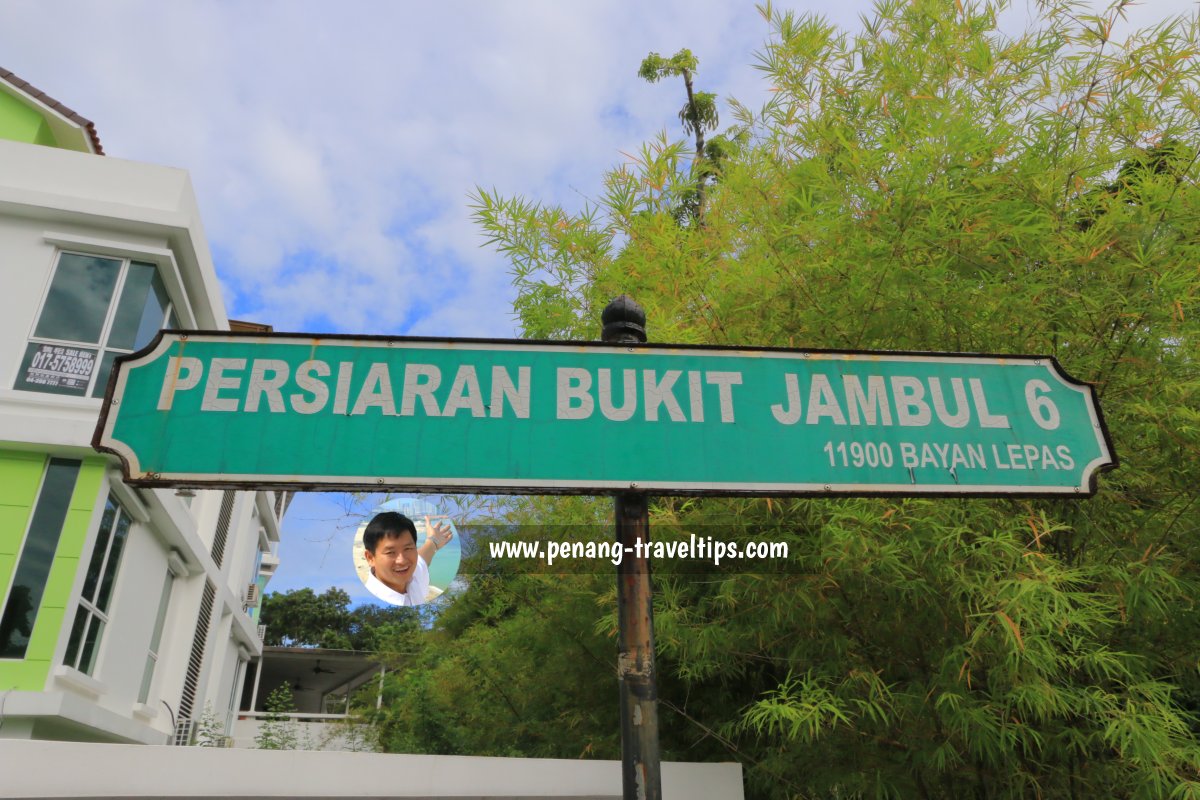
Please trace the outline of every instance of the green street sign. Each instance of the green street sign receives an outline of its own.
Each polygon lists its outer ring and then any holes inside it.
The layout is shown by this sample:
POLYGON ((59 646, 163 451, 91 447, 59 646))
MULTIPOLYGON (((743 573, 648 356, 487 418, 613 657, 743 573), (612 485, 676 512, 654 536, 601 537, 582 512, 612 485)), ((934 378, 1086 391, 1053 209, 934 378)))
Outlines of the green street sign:
POLYGON ((848 352, 482 340, 168 332, 144 351, 117 360, 93 445, 122 458, 129 482, 140 485, 365 488, 502 493, 604 493, 631 489, 661 494, 986 495, 1091 495, 1097 473, 1117 464, 1092 388, 1068 377, 1051 357, 848 352))

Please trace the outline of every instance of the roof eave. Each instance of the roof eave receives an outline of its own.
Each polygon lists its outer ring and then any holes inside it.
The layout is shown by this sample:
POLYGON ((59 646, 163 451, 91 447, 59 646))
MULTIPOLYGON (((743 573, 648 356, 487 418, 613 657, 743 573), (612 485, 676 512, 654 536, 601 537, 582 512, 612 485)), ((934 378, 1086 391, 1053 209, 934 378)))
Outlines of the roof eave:
POLYGON ((0 79, 28 102, 44 113, 55 130, 56 138, 66 131, 61 130, 63 122, 78 131, 78 141, 83 147, 67 149, 78 149, 98 155, 105 155, 94 123, 25 81, 8 70, 0 68, 0 79), (55 120, 61 124, 54 125, 55 120))

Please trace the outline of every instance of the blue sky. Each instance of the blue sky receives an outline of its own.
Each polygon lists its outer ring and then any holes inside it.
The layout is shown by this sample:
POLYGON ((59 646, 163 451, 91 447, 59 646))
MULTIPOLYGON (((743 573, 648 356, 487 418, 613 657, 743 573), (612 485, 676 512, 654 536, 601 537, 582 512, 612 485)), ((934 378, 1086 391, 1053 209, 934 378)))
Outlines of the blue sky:
MULTIPOLYGON (((515 337, 508 267, 470 224, 468 196, 478 186, 576 209, 601 192, 601 173, 661 131, 682 139, 676 118, 683 90, 673 83, 645 84, 635 74, 648 51, 670 54, 686 46, 700 59, 697 87, 757 108, 769 92, 752 64, 769 31, 752 3, 711 0, 464 2, 272 2, 113 0, 105 3, 7 0, 0 23, 0 64, 94 122, 108 155, 184 168, 191 174, 230 316, 271 324, 278 330, 444 336, 515 337)), ((340 495, 309 495, 298 498, 285 522, 281 565, 271 589, 340 586, 363 599, 349 557, 358 511, 340 495)), ((775 5, 819 13, 852 30, 871 2, 795 0, 775 5)), ((1128 11, 1134 25, 1196 10, 1195 0, 1147 0, 1128 11)), ((1015 25, 1029 15, 1023 0, 1009 14, 1015 25)))

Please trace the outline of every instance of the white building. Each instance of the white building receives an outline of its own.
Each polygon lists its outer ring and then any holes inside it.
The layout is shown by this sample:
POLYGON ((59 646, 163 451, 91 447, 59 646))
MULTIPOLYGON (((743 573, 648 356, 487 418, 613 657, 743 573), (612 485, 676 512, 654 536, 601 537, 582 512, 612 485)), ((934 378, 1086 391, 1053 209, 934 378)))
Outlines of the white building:
POLYGON ((143 348, 161 327, 230 329, 192 188, 185 171, 105 157, 91 123, 7 72, 0 69, 0 737, 161 744, 188 734, 189 724, 210 708, 227 728, 240 699, 247 665, 263 648, 254 609, 266 577, 278 562, 275 553, 286 496, 266 492, 137 490, 124 484, 115 461, 90 447, 113 357, 143 348))

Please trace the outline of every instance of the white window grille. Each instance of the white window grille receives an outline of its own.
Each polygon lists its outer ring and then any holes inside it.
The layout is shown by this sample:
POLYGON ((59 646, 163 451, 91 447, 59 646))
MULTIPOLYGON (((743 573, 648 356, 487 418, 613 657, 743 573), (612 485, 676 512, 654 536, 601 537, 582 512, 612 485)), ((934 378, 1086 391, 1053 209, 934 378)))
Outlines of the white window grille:
POLYGON ((180 718, 177 722, 171 744, 177 746, 190 746, 195 732, 196 725, 196 721, 186 718, 180 718))

